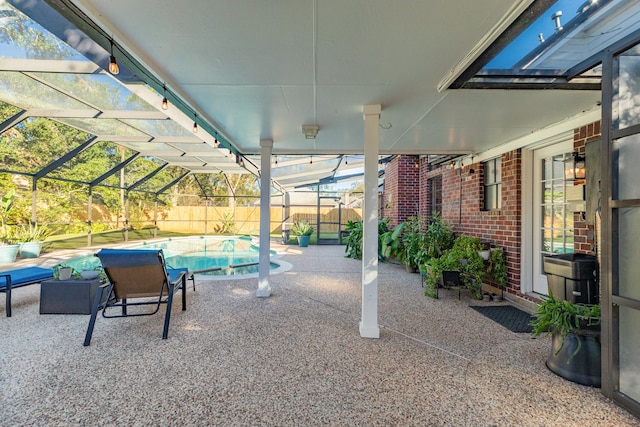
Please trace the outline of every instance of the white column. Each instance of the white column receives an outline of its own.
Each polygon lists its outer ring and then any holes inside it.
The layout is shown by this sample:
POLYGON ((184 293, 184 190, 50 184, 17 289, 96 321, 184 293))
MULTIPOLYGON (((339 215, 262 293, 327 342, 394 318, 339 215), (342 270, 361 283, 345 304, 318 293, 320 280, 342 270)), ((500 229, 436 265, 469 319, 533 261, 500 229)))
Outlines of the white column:
POLYGON ((365 156, 364 169, 364 195, 363 218, 363 242, 362 265, 362 315, 360 323, 360 336, 367 338, 379 338, 378 311, 378 185, 378 157, 380 105, 363 105, 364 117, 364 152, 365 156))
POLYGON ((260 227, 259 240, 260 244, 259 249, 259 265, 258 288, 256 294, 257 297, 269 297, 271 292, 269 283, 270 263, 270 200, 271 162, 270 162, 273 144, 273 140, 260 140, 261 152, 260 189, 260 227))

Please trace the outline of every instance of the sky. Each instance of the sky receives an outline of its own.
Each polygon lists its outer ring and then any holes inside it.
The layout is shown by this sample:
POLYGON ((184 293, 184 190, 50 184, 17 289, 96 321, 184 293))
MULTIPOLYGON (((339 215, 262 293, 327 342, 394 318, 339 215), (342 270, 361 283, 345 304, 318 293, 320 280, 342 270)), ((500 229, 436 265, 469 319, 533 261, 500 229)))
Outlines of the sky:
POLYGON ((561 25, 564 25, 576 16, 576 12, 585 2, 585 0, 558 0, 555 4, 550 7, 548 11, 542 14, 534 23, 512 42, 498 55, 484 67, 492 69, 499 69, 512 68, 513 65, 540 44, 539 35, 541 32, 546 40, 555 33, 555 23, 552 17, 557 11, 562 11, 561 25))

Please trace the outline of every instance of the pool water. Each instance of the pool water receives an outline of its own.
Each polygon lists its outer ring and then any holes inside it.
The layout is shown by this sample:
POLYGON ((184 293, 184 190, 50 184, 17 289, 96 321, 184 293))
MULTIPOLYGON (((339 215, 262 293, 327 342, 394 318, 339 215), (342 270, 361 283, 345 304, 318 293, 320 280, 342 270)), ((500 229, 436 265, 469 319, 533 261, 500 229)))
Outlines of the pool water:
MULTIPOLYGON (((190 237, 186 238, 169 239, 143 243, 125 247, 129 249, 162 249, 164 254, 167 266, 171 268, 187 268, 191 271, 217 267, 222 268, 218 271, 200 273, 208 275, 238 275, 258 273, 258 265, 239 265, 237 264, 257 263, 259 259, 259 248, 253 244, 250 238, 240 237, 229 238, 211 237, 190 237)), ((92 269, 101 264, 95 256, 86 256, 71 260, 66 263, 78 270, 92 269)), ((278 268, 278 264, 271 263, 271 269, 278 268)), ((276 253, 271 251, 272 256, 276 253)))

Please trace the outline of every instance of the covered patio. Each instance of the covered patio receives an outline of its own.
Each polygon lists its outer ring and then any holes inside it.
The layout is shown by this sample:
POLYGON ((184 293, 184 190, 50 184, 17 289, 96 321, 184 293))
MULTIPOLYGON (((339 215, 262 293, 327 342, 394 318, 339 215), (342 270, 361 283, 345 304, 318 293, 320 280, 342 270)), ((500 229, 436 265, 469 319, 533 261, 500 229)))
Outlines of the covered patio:
POLYGON ((442 291, 440 300, 424 298, 418 277, 397 264, 380 264, 380 340, 361 340, 353 324, 360 316, 361 262, 344 257, 343 248, 337 246, 283 247, 273 241, 273 247, 283 252, 282 259, 293 264, 291 271, 271 276, 272 297, 255 299, 255 279, 211 281, 198 280, 196 293, 189 287, 187 312, 175 307, 169 339, 160 340, 162 316, 115 320, 98 319, 91 347, 80 345, 89 319, 83 315, 38 315, 39 285, 17 289, 12 323, 0 336, 0 385, 4 425, 451 425, 638 426, 638 420, 602 395, 598 389, 578 385, 554 375, 543 365, 550 348, 549 338, 532 338, 528 333, 513 333, 471 309, 468 296, 459 301, 455 292, 442 291))

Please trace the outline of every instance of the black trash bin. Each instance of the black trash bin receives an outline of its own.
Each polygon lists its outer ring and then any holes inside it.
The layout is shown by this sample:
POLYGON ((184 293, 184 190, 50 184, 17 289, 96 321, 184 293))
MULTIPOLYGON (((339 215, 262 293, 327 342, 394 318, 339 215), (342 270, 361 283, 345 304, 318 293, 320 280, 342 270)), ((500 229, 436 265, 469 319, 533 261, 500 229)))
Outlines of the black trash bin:
POLYGON ((544 257, 544 272, 546 273, 549 288, 555 298, 562 299, 575 303, 595 304, 599 304, 598 266, 596 256, 576 253, 570 253, 568 254, 552 255, 544 257))

